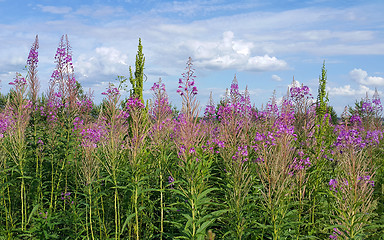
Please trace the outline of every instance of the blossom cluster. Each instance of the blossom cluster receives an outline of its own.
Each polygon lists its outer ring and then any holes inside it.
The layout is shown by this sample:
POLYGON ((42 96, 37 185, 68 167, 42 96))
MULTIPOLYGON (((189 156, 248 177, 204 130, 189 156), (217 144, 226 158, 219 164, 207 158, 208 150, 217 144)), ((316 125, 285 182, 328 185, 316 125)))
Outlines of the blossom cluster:
POLYGON ((335 128, 336 134, 337 132, 337 137, 336 141, 334 145, 340 150, 348 148, 352 148, 356 150, 365 148, 365 147, 378 145, 380 141, 383 137, 383 132, 380 130, 364 130, 362 127, 350 128, 347 126, 342 125, 335 128))
POLYGON ((9 130, 13 128, 14 124, 14 120, 12 116, 11 115, 6 113, 7 112, 2 112, 4 113, 0 113, 0 139, 4 137, 4 133, 5 134, 10 131, 9 130))
POLYGON ((65 192, 67 193, 62 192, 61 195, 61 200, 63 200, 65 204, 74 204, 74 202, 75 201, 71 200, 71 192, 65 192))
POLYGON ((100 93, 103 95, 111 96, 115 96, 120 95, 119 89, 113 86, 114 85, 109 85, 109 88, 108 86, 107 91, 100 93))
MULTIPOLYGON (((92 124, 89 124, 85 126, 82 126, 79 132, 79 136, 81 137, 81 146, 87 148, 97 148, 99 143, 105 138, 106 132, 105 124, 101 123, 98 124, 96 123, 92 124)), ((75 127, 79 128, 80 124, 79 124, 75 127)))
POLYGON ((181 95, 181 96, 188 95, 188 97, 196 95, 198 92, 197 88, 195 85, 195 80, 194 80, 196 76, 194 74, 194 70, 192 67, 192 60, 190 57, 187 63, 186 72, 182 74, 182 78, 179 79, 179 85, 177 91, 177 93, 181 95))
POLYGON ((289 91, 290 91, 290 98, 296 100, 296 101, 300 101, 302 99, 308 99, 312 97, 310 93, 310 91, 309 87, 302 84, 301 86, 297 87, 291 87, 289 91))
POLYGON ((132 98, 132 97, 127 100, 126 107, 129 112, 141 109, 144 109, 145 107, 141 100, 138 98, 132 98))
POLYGON ((16 89, 16 90, 23 87, 27 84, 27 82, 24 77, 20 76, 22 75, 18 73, 16 73, 16 78, 15 76, 14 81, 9 83, 9 85, 14 85, 16 89))

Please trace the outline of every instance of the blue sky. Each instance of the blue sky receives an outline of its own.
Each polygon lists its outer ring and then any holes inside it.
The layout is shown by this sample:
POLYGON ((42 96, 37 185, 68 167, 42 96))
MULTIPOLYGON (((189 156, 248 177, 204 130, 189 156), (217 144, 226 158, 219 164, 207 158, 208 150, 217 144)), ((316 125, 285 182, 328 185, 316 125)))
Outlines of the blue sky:
POLYGON ((192 57, 197 76, 196 81, 199 91, 198 98, 204 108, 212 90, 215 102, 220 100, 236 74, 241 90, 248 86, 252 102, 259 108, 268 101, 275 89, 278 97, 284 96, 293 79, 310 87, 316 97, 318 80, 324 59, 328 73, 328 90, 331 103, 340 115, 346 105, 353 105, 356 100, 372 95, 375 89, 383 96, 384 82, 384 1, 346 0, 293 0, 279 1, 251 0, 229 1, 225 0, 165 1, 148 0, 60 1, 40 1, 0 0, 0 68, 1 92, 6 93, 16 71, 25 74, 24 68, 29 50, 37 33, 40 41, 39 58, 39 75, 42 92, 46 91, 51 74, 55 66, 53 59, 61 36, 67 33, 72 47, 76 77, 86 91, 89 87, 94 91, 95 101, 100 102, 103 92, 110 82, 114 82, 118 75, 129 76, 128 66, 134 66, 137 50, 138 38, 142 39, 143 51, 146 58, 145 71, 148 78, 144 88, 146 98, 151 98, 150 87, 161 77, 165 84, 172 103, 180 107, 180 98, 176 93, 179 78, 184 71, 188 57, 192 57))

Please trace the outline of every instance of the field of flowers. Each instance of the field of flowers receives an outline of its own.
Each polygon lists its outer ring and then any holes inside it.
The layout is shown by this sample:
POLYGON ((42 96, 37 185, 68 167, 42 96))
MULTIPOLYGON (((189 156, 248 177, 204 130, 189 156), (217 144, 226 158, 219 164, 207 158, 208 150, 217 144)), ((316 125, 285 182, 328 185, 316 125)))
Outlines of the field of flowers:
POLYGON ((27 76, 17 74, 9 94, 0 97, 0 239, 268 239, 384 239, 383 146, 382 106, 378 94, 358 101, 337 118, 328 104, 326 89, 326 71, 324 65, 319 78, 318 96, 312 97, 307 86, 292 86, 280 102, 274 94, 263 109, 253 107, 247 90, 240 91, 235 77, 225 98, 215 104, 212 100, 205 106, 199 106, 192 59, 188 60, 185 72, 180 80, 178 91, 184 105, 179 112, 171 108, 164 85, 160 79, 151 89, 154 97, 145 103, 138 91, 140 87, 135 85, 130 98, 121 100, 122 77, 118 87, 112 84, 103 94, 105 100, 99 105, 94 105, 91 94, 85 94, 75 78, 68 38, 62 37, 55 57, 56 68, 53 73, 46 93, 39 95, 38 64, 38 38, 33 44, 27 60, 27 76))

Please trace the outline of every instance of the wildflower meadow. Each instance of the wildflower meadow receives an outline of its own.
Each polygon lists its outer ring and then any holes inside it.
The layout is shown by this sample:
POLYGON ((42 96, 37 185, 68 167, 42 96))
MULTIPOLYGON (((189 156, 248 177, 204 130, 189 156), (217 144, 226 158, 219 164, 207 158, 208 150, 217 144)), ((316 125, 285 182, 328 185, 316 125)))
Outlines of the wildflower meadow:
POLYGON ((27 75, 16 74, 9 93, 0 97, 0 239, 205 239, 384 239, 384 167, 382 106, 378 92, 363 99, 356 99, 355 105, 347 107, 339 118, 330 105, 326 89, 327 79, 325 64, 320 68, 319 85, 315 97, 306 85, 292 85, 285 96, 273 96, 260 109, 252 105, 248 89, 240 90, 236 76, 221 101, 216 103, 212 99, 205 105, 198 101, 198 88, 192 58, 186 59, 186 69, 181 71, 177 92, 183 105, 179 110, 171 105, 163 82, 159 80, 151 87, 152 99, 143 99, 144 57, 140 40, 134 69, 129 68, 130 77, 120 77, 105 90, 101 104, 94 104, 92 92, 85 92, 76 78, 68 36, 61 37, 54 59, 56 66, 52 74, 47 92, 39 93, 38 57, 39 41, 37 36, 26 61, 27 75), (130 93, 128 98, 123 98, 121 93, 123 89, 130 93))

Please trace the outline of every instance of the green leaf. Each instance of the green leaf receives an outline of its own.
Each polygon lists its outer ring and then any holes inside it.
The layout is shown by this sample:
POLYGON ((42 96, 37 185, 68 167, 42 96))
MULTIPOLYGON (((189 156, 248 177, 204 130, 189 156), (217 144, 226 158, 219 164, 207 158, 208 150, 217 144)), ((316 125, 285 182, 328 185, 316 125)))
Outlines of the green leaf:
POLYGON ((32 217, 34 213, 38 210, 39 206, 39 204, 36 204, 32 210, 28 218, 27 225, 29 224, 32 217))
POLYGON ((125 221, 124 222, 124 223, 122 227, 121 233, 123 233, 124 232, 125 228, 129 222, 129 220, 130 222, 132 218, 135 217, 136 214, 135 213, 131 213, 133 214, 128 215, 125 221))

